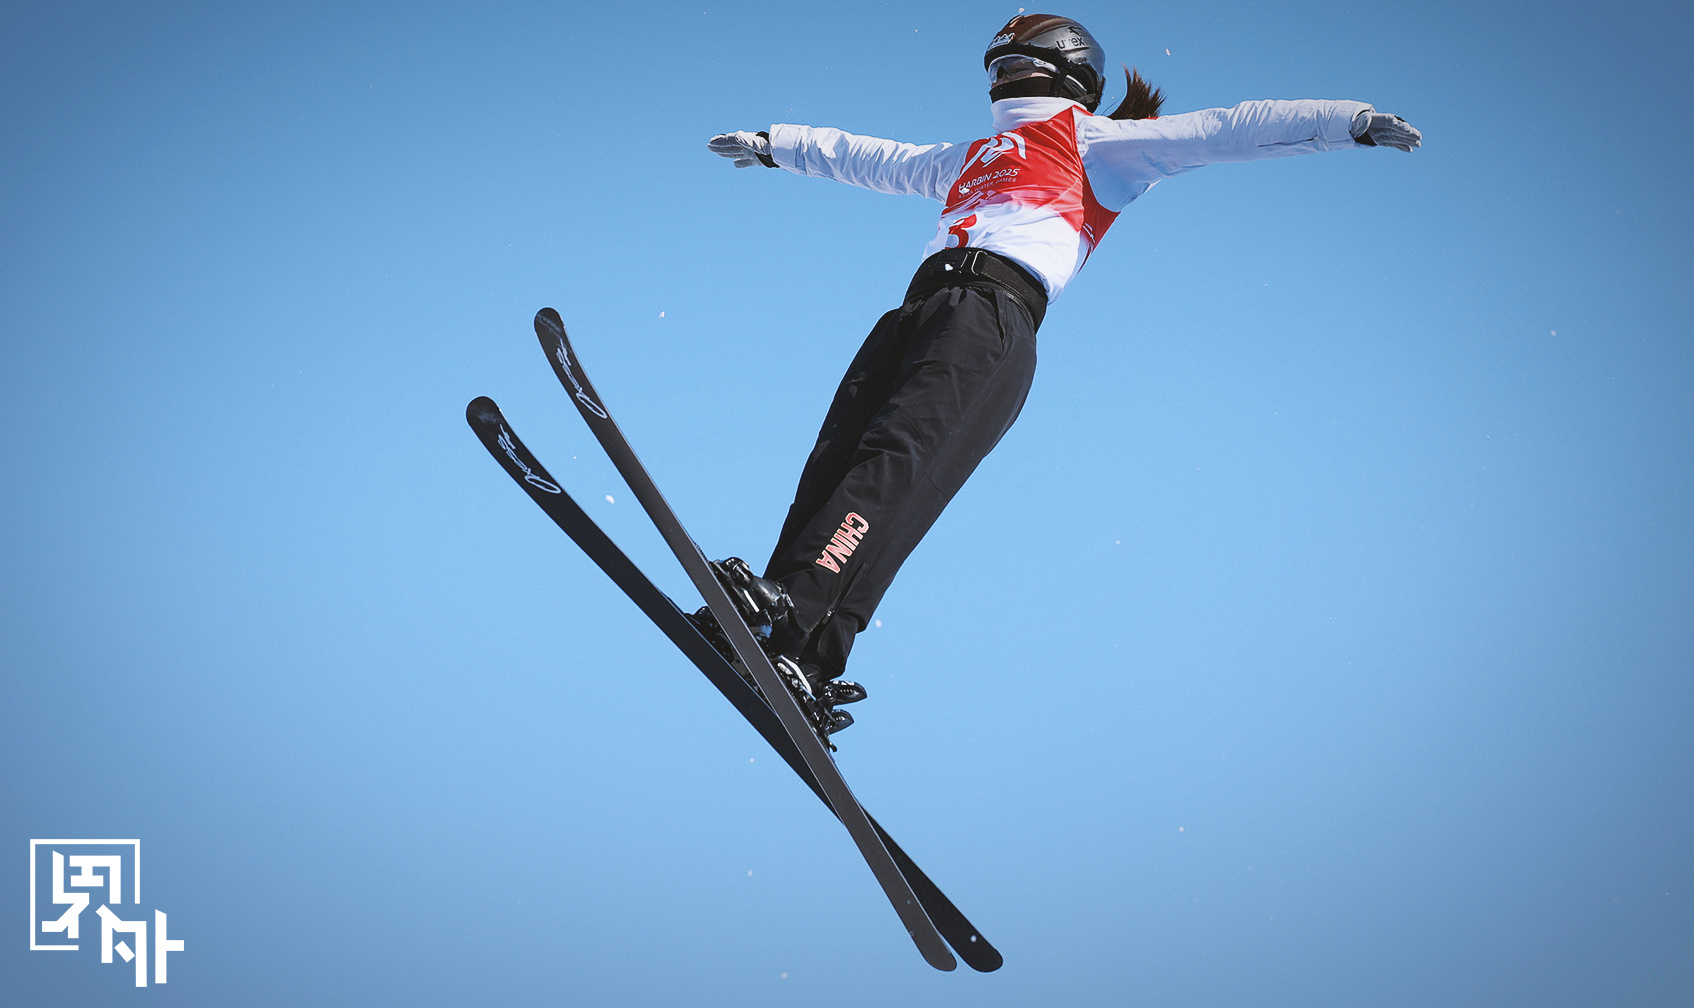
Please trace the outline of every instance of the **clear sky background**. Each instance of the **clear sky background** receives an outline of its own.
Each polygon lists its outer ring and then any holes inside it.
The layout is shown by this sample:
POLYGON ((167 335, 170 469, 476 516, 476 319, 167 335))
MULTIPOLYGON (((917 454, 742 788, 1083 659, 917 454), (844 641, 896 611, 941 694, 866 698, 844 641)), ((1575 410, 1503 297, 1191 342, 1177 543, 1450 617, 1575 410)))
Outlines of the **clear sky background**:
POLYGON ((536 308, 557 306, 606 400, 706 551, 765 559, 835 381, 875 318, 898 302, 938 207, 773 171, 737 171, 703 149, 709 134, 791 120, 916 141, 975 139, 988 125, 980 52, 1015 6, 972 3, 5 4, 0 24, 0 633, 0 909, 22 925, 30 837, 140 837, 153 905, 186 942, 165 989, 135 992, 127 966, 0 942, 0 1000, 9 1005, 691 1005, 1674 1006, 1694 992, 1693 381, 1688 4, 1077 3, 1063 9, 1166 92, 1169 112, 1275 97, 1366 99, 1425 131, 1419 153, 1361 150, 1207 169, 1164 183, 1131 207, 1044 324, 1036 386, 1023 416, 903 570, 851 667, 870 690, 838 758, 863 801, 1006 955, 1001 972, 937 974, 922 963, 844 832, 732 710, 490 460, 462 421, 468 399, 492 394, 544 463, 650 574, 691 608, 687 582, 560 392, 529 330, 536 308))

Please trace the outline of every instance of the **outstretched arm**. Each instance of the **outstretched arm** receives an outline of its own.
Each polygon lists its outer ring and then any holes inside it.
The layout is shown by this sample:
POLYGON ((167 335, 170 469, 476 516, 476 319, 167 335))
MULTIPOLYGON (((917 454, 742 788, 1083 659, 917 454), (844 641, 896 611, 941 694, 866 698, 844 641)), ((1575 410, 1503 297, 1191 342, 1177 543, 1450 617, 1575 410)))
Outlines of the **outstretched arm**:
POLYGON ((1100 116, 1088 119, 1089 155, 1124 180, 1135 178, 1149 183, 1210 164, 1290 156, 1303 153, 1355 148, 1361 143, 1410 149, 1418 140, 1417 132, 1397 118, 1378 113, 1365 102, 1332 100, 1249 101, 1230 108, 1216 108, 1149 119, 1100 122, 1100 116))
POLYGON ((967 149, 950 144, 917 145, 846 133, 838 129, 779 124, 766 133, 741 132, 721 134, 708 140, 708 149, 733 161, 738 168, 760 163, 770 167, 782 167, 799 174, 832 179, 883 193, 920 195, 944 201, 947 189, 956 178, 967 149))

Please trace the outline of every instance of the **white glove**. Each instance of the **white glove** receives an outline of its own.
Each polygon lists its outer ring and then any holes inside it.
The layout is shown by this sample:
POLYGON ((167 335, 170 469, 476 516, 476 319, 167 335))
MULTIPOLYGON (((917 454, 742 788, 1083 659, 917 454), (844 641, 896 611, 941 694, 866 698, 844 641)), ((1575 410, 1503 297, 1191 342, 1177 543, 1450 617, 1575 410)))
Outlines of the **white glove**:
POLYGON ((1350 132, 1357 143, 1367 146, 1386 146, 1407 152, 1421 146, 1421 132, 1397 116, 1366 110, 1360 112, 1352 122, 1350 132))
POLYGON ((715 135, 708 142, 708 149, 721 156, 733 159, 736 168, 744 168, 759 164, 769 167, 777 167, 770 155, 771 146, 768 135, 745 131, 715 135))

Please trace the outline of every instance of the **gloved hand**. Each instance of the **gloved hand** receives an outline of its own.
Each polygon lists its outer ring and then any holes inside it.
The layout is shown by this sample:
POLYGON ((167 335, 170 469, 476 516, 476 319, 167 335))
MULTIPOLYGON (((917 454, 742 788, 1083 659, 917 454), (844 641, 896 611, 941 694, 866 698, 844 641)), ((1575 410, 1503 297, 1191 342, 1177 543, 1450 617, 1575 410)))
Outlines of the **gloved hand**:
POLYGON ((1408 153, 1421 145, 1421 132, 1397 116, 1366 110, 1360 112, 1353 120, 1350 131, 1357 144, 1368 146, 1388 146, 1408 153))
POLYGON ((770 142, 767 132, 738 131, 712 137, 708 142, 708 149, 721 156, 733 159, 735 167, 742 168, 760 164, 770 167, 778 167, 770 155, 770 142))

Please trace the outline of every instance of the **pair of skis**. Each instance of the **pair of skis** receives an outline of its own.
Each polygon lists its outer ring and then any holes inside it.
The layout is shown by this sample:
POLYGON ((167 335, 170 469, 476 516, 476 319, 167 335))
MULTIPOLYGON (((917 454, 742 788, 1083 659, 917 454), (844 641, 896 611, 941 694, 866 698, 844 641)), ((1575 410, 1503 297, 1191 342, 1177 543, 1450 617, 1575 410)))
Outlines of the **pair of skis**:
POLYGON ((682 565, 758 686, 756 691, 700 633, 679 608, 648 579, 567 494, 519 440, 493 400, 481 396, 467 406, 467 420, 488 451, 556 524, 567 533, 724 695, 844 824, 925 960, 940 971, 957 966, 948 945, 974 970, 989 972, 1002 966, 1002 957, 855 799, 828 751, 707 564, 707 560, 671 510, 594 389, 572 348, 559 314, 548 307, 536 314, 535 331, 561 384, 682 565))

